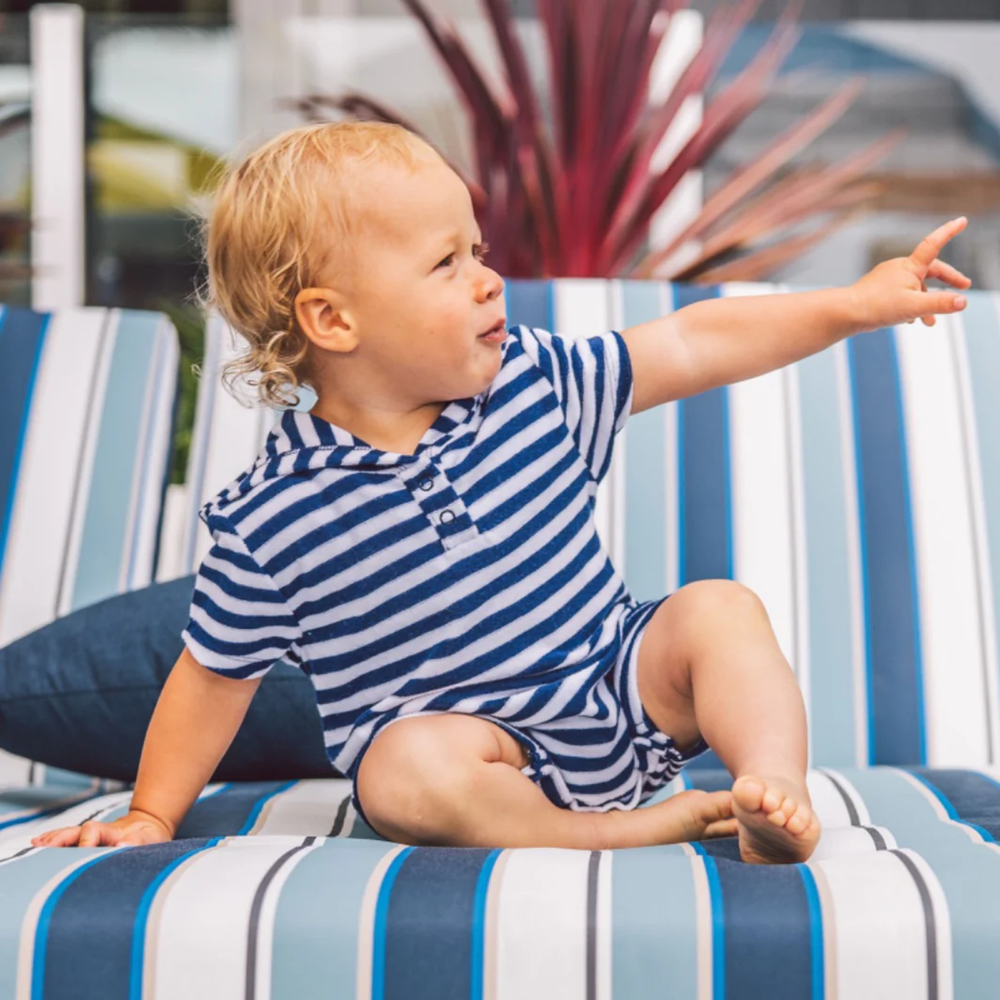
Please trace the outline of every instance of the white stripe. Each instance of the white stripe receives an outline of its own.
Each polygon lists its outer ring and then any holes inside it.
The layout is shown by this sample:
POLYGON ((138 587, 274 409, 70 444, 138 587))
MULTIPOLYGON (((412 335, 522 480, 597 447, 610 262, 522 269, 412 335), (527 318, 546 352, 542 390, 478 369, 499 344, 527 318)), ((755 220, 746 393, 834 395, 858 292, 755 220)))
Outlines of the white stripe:
POLYGON ((504 872, 498 927, 497 1000, 551 1000, 555 997, 582 1000, 586 997, 587 941, 587 881, 590 852, 545 848, 523 848, 509 855, 504 872))
MULTIPOLYGON (((91 406, 90 387, 100 354, 102 328, 108 311, 101 309, 69 309, 53 314, 48 326, 22 454, 0 586, 0 645, 5 645, 55 619, 59 585, 77 490, 75 482, 91 406)), ((91 419, 96 423, 100 413, 99 406, 91 419)))
POLYGON ((914 998, 927 996, 926 928, 922 903, 916 884, 902 862, 887 851, 812 862, 809 868, 822 871, 832 903, 832 914, 824 914, 824 924, 830 926, 837 942, 835 965, 839 996, 853 1000, 882 1000, 888 996, 914 998), (877 927, 877 939, 872 938, 877 927))
MULTIPOLYGON (((729 428, 731 445, 732 485, 733 577, 756 593, 764 604, 781 651, 795 670, 793 559, 790 533, 793 518, 788 495, 789 470, 783 375, 779 369, 729 386, 729 428)), ((726 298, 756 294, 760 286, 743 284, 724 285, 726 298)))
MULTIPOLYGON (((994 585, 992 574, 982 475, 979 435, 975 412, 964 319, 961 312, 950 317, 955 333, 956 375, 959 381, 958 395, 966 437, 965 463, 970 477, 970 492, 971 516, 974 535, 974 556, 978 569, 979 619, 983 628, 983 650, 985 671, 984 694, 987 719, 992 722, 992 730, 988 733, 989 761, 1000 762, 1000 691, 998 687, 998 649, 997 624, 994 613, 994 585)), ((982 428, 984 434, 994 433, 994 428, 982 428)), ((993 298, 1000 310, 1000 295, 993 298)))
POLYGON ((949 316, 939 316, 935 328, 919 323, 894 330, 899 363, 913 527, 915 570, 918 599, 928 763, 943 767, 987 762, 989 751, 983 703, 983 679, 973 543, 953 356, 950 344, 952 333, 949 316))

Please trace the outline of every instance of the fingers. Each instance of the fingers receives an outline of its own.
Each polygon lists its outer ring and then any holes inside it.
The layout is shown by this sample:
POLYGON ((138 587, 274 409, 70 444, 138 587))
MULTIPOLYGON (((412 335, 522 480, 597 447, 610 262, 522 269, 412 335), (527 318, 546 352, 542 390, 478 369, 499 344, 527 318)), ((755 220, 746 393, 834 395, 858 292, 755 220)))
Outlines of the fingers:
POLYGON ((973 284, 969 278, 950 265, 940 260, 934 260, 929 267, 927 274, 928 278, 939 280, 956 288, 967 289, 973 284))
POLYGON ((912 323, 919 317, 928 327, 936 324, 935 314, 948 314, 962 311, 967 307, 967 299, 963 296, 945 291, 930 291, 926 292, 912 293, 917 297, 914 302, 913 311, 915 317, 907 322, 912 323))
POLYGON ((929 268, 941 250, 952 238, 965 229, 968 220, 964 216, 943 225, 924 238, 910 256, 911 260, 925 270, 929 268))
POLYGON ((77 842, 80 827, 70 827, 47 832, 31 839, 32 845, 42 847, 67 846, 71 846, 77 842))

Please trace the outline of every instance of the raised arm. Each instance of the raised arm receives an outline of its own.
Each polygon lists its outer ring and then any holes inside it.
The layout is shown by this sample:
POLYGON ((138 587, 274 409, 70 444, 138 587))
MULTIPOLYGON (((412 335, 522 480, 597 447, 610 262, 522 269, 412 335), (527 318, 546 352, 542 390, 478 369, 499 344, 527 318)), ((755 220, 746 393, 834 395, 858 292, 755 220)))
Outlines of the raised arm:
POLYGON ((964 216, 939 228, 923 240, 909 257, 884 261, 851 286, 796 293, 720 298, 693 303, 674 313, 626 330, 621 334, 628 347, 633 370, 633 414, 674 399, 683 398, 767 373, 823 350, 849 336, 921 318, 927 326, 935 325, 934 314, 964 310, 967 300, 949 291, 926 290, 926 279, 935 279, 960 289, 968 288, 972 281, 936 257, 947 242, 967 226, 964 216))

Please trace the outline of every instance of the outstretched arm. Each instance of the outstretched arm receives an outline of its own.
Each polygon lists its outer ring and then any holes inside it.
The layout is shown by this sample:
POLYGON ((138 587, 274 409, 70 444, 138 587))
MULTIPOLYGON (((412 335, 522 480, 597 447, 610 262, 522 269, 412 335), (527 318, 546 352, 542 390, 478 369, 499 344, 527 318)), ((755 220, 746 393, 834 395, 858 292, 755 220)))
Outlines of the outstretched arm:
POLYGON ((633 369, 633 414, 675 399, 679 399, 776 370, 825 349, 848 336, 920 319, 929 327, 935 324, 935 314, 964 310, 967 300, 949 291, 926 289, 926 281, 933 278, 959 289, 967 289, 972 281, 937 257, 944 246, 968 225, 964 216, 942 226, 925 238, 909 257, 884 261, 851 286, 796 293, 720 298, 693 303, 677 312, 623 331, 633 369))

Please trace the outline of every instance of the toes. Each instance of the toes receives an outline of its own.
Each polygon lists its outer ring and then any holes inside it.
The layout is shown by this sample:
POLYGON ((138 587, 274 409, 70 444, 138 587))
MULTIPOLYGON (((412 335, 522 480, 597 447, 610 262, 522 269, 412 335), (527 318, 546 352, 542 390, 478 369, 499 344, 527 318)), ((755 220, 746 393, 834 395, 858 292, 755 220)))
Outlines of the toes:
POLYGON ((733 786, 732 794, 742 808, 749 811, 759 811, 762 807, 762 803, 766 789, 763 781, 751 776, 743 776, 737 780, 733 786))
POLYGON ((793 834, 801 834, 807 830, 813 817, 812 810, 806 805, 802 803, 791 817, 785 827, 793 834))

